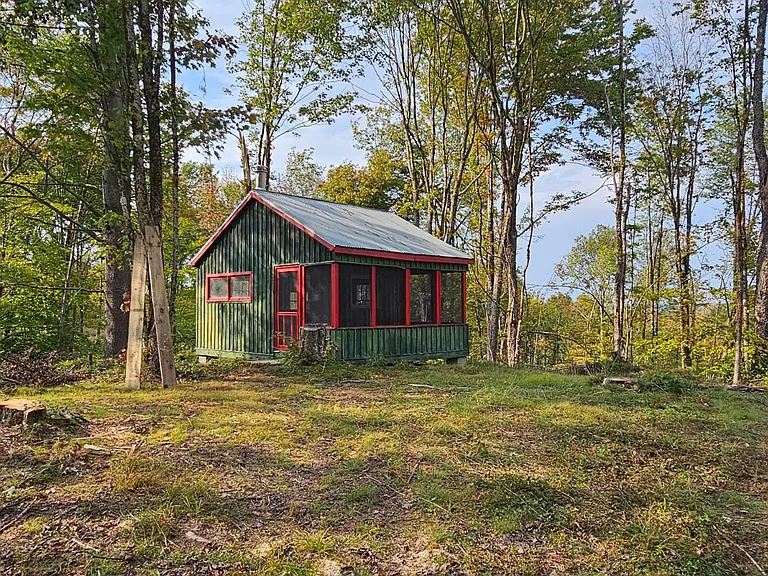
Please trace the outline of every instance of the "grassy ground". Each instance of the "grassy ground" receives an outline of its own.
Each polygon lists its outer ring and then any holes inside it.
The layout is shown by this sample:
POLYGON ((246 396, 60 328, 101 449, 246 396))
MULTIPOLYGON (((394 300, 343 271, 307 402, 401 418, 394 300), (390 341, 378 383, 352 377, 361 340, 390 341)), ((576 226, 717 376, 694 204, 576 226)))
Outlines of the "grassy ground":
POLYGON ((473 365, 378 368, 336 368, 293 376, 277 368, 264 368, 215 381, 182 383, 177 390, 122 391, 115 382, 92 382, 40 392, 21 389, 15 394, 83 413, 91 423, 71 430, 2 431, 0 438, 0 574, 493 574, 761 574, 768 566, 768 396, 701 388, 679 395, 608 388, 583 378, 473 365), (108 447, 112 454, 94 454, 83 448, 84 443, 108 447))

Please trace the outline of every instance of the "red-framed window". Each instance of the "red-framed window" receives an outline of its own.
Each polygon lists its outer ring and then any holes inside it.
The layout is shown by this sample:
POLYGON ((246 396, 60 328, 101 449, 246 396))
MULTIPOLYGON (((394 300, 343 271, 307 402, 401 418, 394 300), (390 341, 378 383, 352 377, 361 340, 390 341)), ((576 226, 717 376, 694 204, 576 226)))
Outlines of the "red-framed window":
POLYGON ((253 276, 252 272, 238 272, 232 273, 210 274, 206 276, 206 302, 249 302, 252 300, 253 286, 253 276))

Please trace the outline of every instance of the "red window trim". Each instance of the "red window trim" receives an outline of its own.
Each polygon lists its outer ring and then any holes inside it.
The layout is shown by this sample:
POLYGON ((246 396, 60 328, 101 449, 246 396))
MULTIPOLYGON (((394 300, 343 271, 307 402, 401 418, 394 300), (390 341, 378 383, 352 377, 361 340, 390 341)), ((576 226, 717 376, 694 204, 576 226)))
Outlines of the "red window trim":
POLYGON ((233 272, 231 273, 224 273, 210 274, 206 275, 206 302, 251 302, 253 295, 253 272, 233 272), (230 279, 234 277, 248 277, 249 292, 247 297, 241 296, 233 297, 231 293, 231 283, 230 279), (227 297, 212 297, 210 293, 210 281, 214 279, 227 278, 227 297))

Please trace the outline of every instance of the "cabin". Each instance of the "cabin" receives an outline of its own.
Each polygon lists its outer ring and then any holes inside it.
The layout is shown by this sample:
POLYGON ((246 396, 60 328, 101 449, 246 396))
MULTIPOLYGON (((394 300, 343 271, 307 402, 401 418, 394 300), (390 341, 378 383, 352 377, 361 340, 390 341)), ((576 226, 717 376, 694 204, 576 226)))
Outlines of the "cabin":
POLYGON ((442 358, 449 362, 464 362, 469 352, 469 337, 466 319, 466 273, 472 258, 391 212, 258 190, 249 193, 191 261, 197 270, 196 317, 196 351, 202 362, 212 357, 237 357, 255 360, 275 358, 300 338, 303 327, 321 327, 338 360, 356 362, 373 360, 408 361, 442 358))

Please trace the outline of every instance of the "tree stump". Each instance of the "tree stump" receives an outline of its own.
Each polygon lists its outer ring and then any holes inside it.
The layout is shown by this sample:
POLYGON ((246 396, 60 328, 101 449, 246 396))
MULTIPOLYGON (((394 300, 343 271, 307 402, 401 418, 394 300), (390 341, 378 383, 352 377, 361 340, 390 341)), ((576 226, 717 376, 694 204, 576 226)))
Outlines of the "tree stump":
POLYGON ((313 361, 321 361, 325 356, 327 341, 327 327, 324 325, 306 325, 301 327, 300 342, 300 347, 303 354, 309 359, 313 361))
POLYGON ((40 402, 22 399, 11 399, 13 400, 0 401, 0 424, 7 426, 21 425, 25 428, 45 418, 46 414, 46 407, 40 402))

